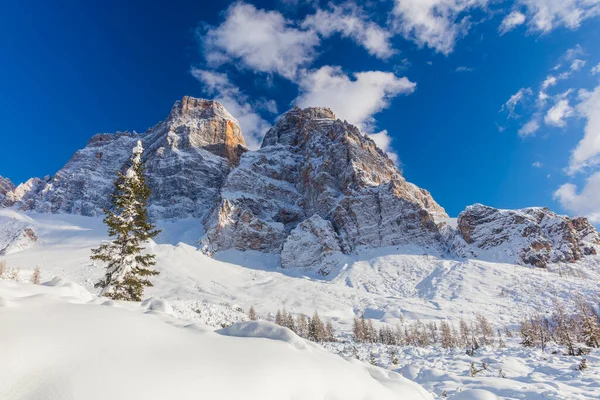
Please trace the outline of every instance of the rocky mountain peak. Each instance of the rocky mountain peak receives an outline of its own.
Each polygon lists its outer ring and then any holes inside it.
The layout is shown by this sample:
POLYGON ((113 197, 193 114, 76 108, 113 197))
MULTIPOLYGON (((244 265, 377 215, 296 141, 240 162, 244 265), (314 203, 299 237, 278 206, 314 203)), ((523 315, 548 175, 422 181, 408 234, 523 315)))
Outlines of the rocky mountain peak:
POLYGON ((186 96, 174 104, 166 120, 148 130, 145 136, 146 146, 152 151, 164 151, 164 149, 187 149, 191 148, 202 149, 227 159, 233 164, 237 164, 241 155, 245 150, 246 144, 237 120, 219 102, 186 96))
POLYGON ((15 188, 15 186, 10 179, 0 176, 0 205, 8 192, 12 192, 15 188))
POLYGON ((375 247, 412 243, 441 248, 441 236, 434 221, 438 217, 448 217, 444 211, 426 191, 406 182, 394 164, 375 144, 368 136, 362 134, 357 127, 336 118, 334 113, 326 108, 312 108, 302 109, 295 107, 280 118, 273 128, 268 131, 260 151, 247 153, 243 156, 238 167, 231 172, 222 189, 220 202, 205 222, 207 234, 203 241, 203 248, 208 253, 234 248, 245 250, 249 249, 278 253, 286 247, 286 258, 293 258, 289 250, 299 246, 284 246, 287 240, 309 239, 317 236, 307 233, 314 224, 305 223, 289 238, 290 234, 298 225, 315 216, 319 216, 332 231, 327 240, 336 240, 344 252, 353 251, 358 245, 375 247))
POLYGON ((476 204, 466 208, 459 216, 457 222, 458 235, 451 246, 461 256, 479 258, 542 267, 546 267, 549 263, 577 261, 584 256, 597 254, 597 247, 600 243, 600 234, 584 217, 574 218, 558 215, 547 208, 534 207, 517 210, 502 210, 480 204, 476 204))

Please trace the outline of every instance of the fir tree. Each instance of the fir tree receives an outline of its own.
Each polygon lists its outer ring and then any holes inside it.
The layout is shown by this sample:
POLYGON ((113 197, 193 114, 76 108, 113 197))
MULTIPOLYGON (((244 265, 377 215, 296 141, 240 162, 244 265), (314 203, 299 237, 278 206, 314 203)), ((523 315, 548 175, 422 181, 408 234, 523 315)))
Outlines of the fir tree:
POLYGON ((258 319, 254 308, 255 307, 251 306, 248 313, 249 319, 252 321, 256 321, 258 319))
POLYGON ((149 268, 156 264, 154 254, 142 254, 143 249, 142 244, 150 239, 154 238, 160 231, 148 220, 147 202, 151 192, 145 181, 143 166, 141 160, 143 149, 139 140, 131 158, 131 165, 125 174, 119 173, 115 183, 115 190, 112 196, 112 209, 104 209, 105 217, 104 222, 107 226, 109 236, 115 238, 111 241, 102 243, 99 248, 93 249, 91 259, 107 263, 106 274, 95 286, 102 288, 100 295, 108 297, 116 300, 141 301, 145 287, 151 287, 152 283, 148 280, 149 276, 158 275, 158 271, 149 268))

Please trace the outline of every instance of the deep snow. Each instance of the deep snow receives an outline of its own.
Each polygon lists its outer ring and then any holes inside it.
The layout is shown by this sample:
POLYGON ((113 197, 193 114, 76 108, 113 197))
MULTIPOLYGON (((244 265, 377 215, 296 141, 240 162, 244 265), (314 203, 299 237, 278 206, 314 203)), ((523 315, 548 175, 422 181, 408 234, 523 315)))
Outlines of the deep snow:
MULTIPOLYGON (((600 257, 590 257, 581 263, 553 265, 546 270, 508 264, 449 258, 444 254, 426 253, 420 248, 397 247, 378 249, 361 249, 358 254, 346 257, 340 269, 326 277, 306 275, 301 271, 279 269, 277 257, 260 253, 229 251, 210 258, 198 251, 195 241, 203 232, 197 220, 159 223, 163 231, 150 248, 156 253, 160 275, 154 279, 155 287, 147 289, 146 297, 165 300, 172 311, 172 318, 212 329, 247 319, 245 312, 253 304, 260 318, 267 319, 278 309, 284 307, 291 312, 312 315, 316 309, 322 317, 331 318, 339 332, 350 332, 353 317, 361 313, 377 322, 395 324, 402 319, 438 320, 445 319, 455 323, 461 316, 469 320, 477 311, 486 315, 497 328, 514 328, 522 317, 536 310, 549 311, 553 296, 569 300, 577 291, 593 299, 599 295, 600 257)), ((405 348, 399 353, 400 366, 389 365, 384 349, 376 352, 380 365, 393 369, 418 382, 439 397, 444 390, 449 397, 466 396, 466 389, 486 389, 501 398, 553 399, 600 398, 600 374, 598 353, 589 356, 590 368, 582 373, 571 369, 579 360, 520 348, 515 342, 506 349, 485 349, 472 360, 461 351, 454 353, 434 348, 427 349, 405 348), (481 375, 474 378, 468 377, 470 361, 479 362, 487 357, 492 364, 508 363, 502 370, 518 369, 518 374, 504 378, 481 375)), ((78 283, 95 295, 93 284, 104 272, 103 266, 94 264, 89 260, 90 250, 105 238, 105 229, 100 219, 68 215, 31 214, 18 216, 33 227, 39 238, 37 243, 2 257, 10 268, 19 268, 22 279, 26 280, 36 266, 40 266, 43 280, 59 277, 78 283)), ((346 344, 326 345, 331 351, 349 355, 346 344)), ((470 398, 487 398, 475 391, 470 398)), ((161 300, 156 300, 156 307, 161 308, 161 300)))

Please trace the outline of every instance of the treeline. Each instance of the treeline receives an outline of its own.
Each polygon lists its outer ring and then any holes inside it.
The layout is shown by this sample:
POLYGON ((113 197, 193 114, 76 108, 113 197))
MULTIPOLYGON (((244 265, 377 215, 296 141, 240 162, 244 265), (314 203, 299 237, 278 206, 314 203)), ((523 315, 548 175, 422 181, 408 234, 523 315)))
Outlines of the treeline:
MULTIPOLYGON (((275 323, 281 326, 288 328, 301 337, 316 342, 332 342, 336 341, 334 328, 330 319, 327 319, 324 323, 316 310, 312 318, 303 314, 299 314, 295 319, 291 313, 287 312, 284 307, 283 311, 278 309, 275 318, 275 323)), ((251 312, 255 315, 253 308, 251 312)))
MULTIPOLYGON (((367 320, 363 317, 353 319, 353 337, 355 342, 370 343, 379 343, 387 345, 424 347, 434 345, 438 345, 444 348, 465 348, 468 353, 473 353, 481 346, 497 345, 504 348, 505 344, 499 329, 496 336, 494 329, 485 316, 477 314, 474 321, 468 323, 461 318, 457 327, 446 321, 424 323, 418 320, 411 323, 402 323, 393 327, 386 325, 376 330, 371 320, 367 320)), ((511 333, 506 329, 505 334, 512 337, 511 333)))
POLYGON ((521 321, 520 328, 521 344, 528 347, 539 347, 544 351, 548 343, 553 343, 565 346, 569 355, 580 355, 588 353, 590 348, 600 348, 600 308, 596 308, 581 296, 576 296, 571 308, 573 311, 567 312, 564 303, 555 299, 551 314, 547 315, 537 314, 528 317, 521 321))

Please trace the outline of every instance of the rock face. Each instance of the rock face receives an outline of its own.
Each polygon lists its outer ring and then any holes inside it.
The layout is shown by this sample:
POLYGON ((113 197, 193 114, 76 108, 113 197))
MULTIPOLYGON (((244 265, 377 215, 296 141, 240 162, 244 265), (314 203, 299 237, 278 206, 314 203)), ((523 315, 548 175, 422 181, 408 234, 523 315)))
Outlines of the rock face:
POLYGON ((230 249, 253 250, 275 253, 281 252, 287 237, 298 224, 316 215, 330 222, 341 250, 347 253, 360 245, 376 247, 404 244, 441 247, 442 241, 434 219, 448 216, 426 191, 406 182, 391 160, 354 126, 336 118, 331 110, 324 108, 300 109, 296 107, 284 115, 266 135, 261 149, 243 156, 238 167, 231 172, 222 188, 220 202, 205 221, 207 234, 202 243, 203 250, 207 253, 230 249))
POLYGON ((457 235, 451 247, 458 255, 542 267, 546 267, 548 263, 576 261, 587 255, 597 254, 596 246, 600 245, 600 235, 592 225, 584 218, 572 218, 557 215, 546 208, 527 208, 519 210, 502 210, 477 204, 469 207, 458 216, 457 235))
POLYGON ((102 214, 102 208, 108 205, 116 172, 124 170, 136 141, 141 139, 145 148, 144 161, 152 194, 149 203, 150 215, 155 218, 175 218, 204 215, 214 203, 226 176, 245 150, 245 144, 237 121, 218 102, 185 97, 180 101, 176 102, 167 119, 141 135, 133 133, 99 134, 92 137, 84 148, 76 152, 69 162, 51 179, 41 180, 35 178, 20 186, 13 193, 6 196, 5 206, 14 205, 20 209, 51 213, 64 213, 94 216, 102 214))
POLYGON ((7 178, 0 176, 0 205, 2 204, 5 198, 7 193, 14 191, 15 187, 13 183, 7 178))
POLYGON ((298 225, 291 232, 284 242, 281 254, 281 267, 285 269, 296 269, 316 271, 319 274, 325 276, 329 274, 340 267, 343 259, 342 254, 342 247, 339 242, 339 238, 333 228, 332 224, 316 214, 298 225))
POLYGON ((0 237, 0 255, 5 255, 24 250, 31 247, 38 239, 34 229, 29 225, 27 221, 22 220, 5 215, 0 215, 0 237))

